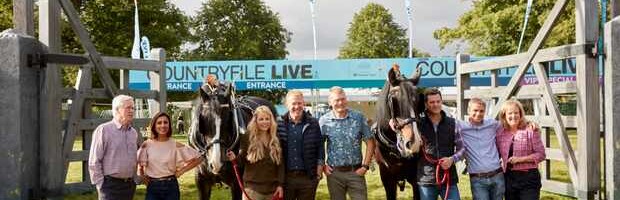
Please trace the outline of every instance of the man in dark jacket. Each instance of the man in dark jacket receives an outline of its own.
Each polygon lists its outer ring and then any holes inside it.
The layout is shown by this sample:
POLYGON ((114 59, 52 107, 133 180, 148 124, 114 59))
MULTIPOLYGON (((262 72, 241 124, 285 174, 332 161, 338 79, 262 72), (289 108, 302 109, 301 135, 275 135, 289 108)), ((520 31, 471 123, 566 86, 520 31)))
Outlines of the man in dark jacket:
POLYGON ((440 91, 436 89, 428 89, 425 93, 426 116, 421 121, 419 126, 424 141, 423 158, 419 160, 418 164, 417 179, 422 199, 423 200, 437 199, 438 195, 444 198, 448 192, 447 199, 460 199, 460 197, 457 185, 458 179, 456 171, 455 163, 462 159, 465 151, 461 135, 454 118, 448 117, 442 109, 442 99, 440 91), (440 174, 436 175, 437 170, 440 174))
POLYGON ((285 101, 288 111, 278 123, 278 134, 280 141, 283 154, 283 162, 286 166, 285 187, 285 199, 290 200, 311 200, 315 199, 316 190, 319 181, 322 177, 322 172, 324 160, 324 143, 319 124, 316 118, 312 117, 309 112, 304 111, 304 103, 303 94, 299 91, 293 90, 288 93, 285 101))

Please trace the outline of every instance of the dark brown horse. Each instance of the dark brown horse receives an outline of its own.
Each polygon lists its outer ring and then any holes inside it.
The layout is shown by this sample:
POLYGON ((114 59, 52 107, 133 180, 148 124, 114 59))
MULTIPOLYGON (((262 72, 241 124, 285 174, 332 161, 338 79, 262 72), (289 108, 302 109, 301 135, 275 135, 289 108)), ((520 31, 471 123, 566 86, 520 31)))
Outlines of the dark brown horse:
POLYGON ((417 185, 415 181, 417 168, 418 152, 422 143, 421 135, 415 122, 420 118, 420 114, 423 110, 423 105, 422 95, 417 92, 417 84, 421 75, 418 69, 412 78, 407 78, 401 75, 398 66, 396 65, 388 72, 388 78, 381 92, 377 105, 377 122, 373 128, 377 142, 376 158, 379 165, 381 179, 386 193, 386 200, 395 200, 397 195, 397 185, 403 192, 405 184, 405 180, 413 186, 414 199, 420 199, 417 185), (389 125, 392 120, 392 126, 389 125))
MULTIPOLYGON (((199 90, 200 96, 194 103, 192 120, 188 136, 190 145, 201 152, 206 159, 197 169, 196 182, 199 192, 199 198, 202 200, 210 199, 211 191, 212 186, 218 183, 223 183, 227 185, 231 188, 231 195, 233 200, 241 200, 241 190, 236 181, 236 177, 231 162, 226 159, 225 154, 228 150, 234 151, 238 155, 240 134, 245 134, 246 122, 250 121, 254 109, 262 105, 267 105, 276 116, 277 114, 273 105, 268 101, 264 99, 256 97, 242 97, 237 99, 234 93, 234 89, 229 83, 214 89, 204 86, 199 90)), ((243 169, 238 167, 239 176, 242 177, 243 169)))

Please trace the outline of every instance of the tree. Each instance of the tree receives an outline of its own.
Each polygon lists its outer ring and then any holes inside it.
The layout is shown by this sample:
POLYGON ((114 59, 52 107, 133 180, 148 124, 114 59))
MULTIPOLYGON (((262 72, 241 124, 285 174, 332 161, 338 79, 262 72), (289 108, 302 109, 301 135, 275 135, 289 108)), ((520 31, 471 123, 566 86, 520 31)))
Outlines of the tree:
MULTIPOLYGON (((340 49, 339 54, 339 58, 385 58, 406 57, 408 54, 408 39, 403 28, 393 21, 393 17, 386 8, 379 4, 373 3, 369 3, 357 13, 354 16, 347 34, 347 40, 344 45, 340 49)), ((414 56, 419 57, 428 56, 428 54, 423 54, 414 49, 414 56)))
POLYGON ((0 32, 2 31, 13 27, 12 21, 13 13, 12 0, 0 0, 0 32))
MULTIPOLYGON (((192 24, 195 29, 195 42, 198 43, 198 48, 186 54, 184 60, 247 60, 270 59, 284 59, 288 53, 286 50, 286 44, 290 42, 290 33, 281 24, 278 15, 270 10, 261 0, 211 0, 202 4, 202 6, 196 17, 192 20, 192 24)), ((258 92, 252 91, 239 91, 239 95, 248 95, 259 96, 267 99, 274 103, 278 103, 286 93, 286 90, 278 89, 258 92)))
MULTIPOLYGON (((133 41, 134 17, 134 6, 133 1, 103 0, 90 0, 86 1, 72 1, 79 7, 80 17, 99 53, 108 56, 130 57, 133 41)), ((189 27, 189 18, 181 11, 172 4, 163 0, 138 1, 140 28, 140 32, 142 36, 147 36, 152 47, 156 47, 165 48, 168 59, 178 57, 181 45, 188 41, 190 36, 189 27)), ((81 44, 73 31, 67 21, 64 21, 62 27, 63 51, 73 53, 84 53, 81 44)), ((64 75, 65 84, 72 85, 75 81, 77 68, 64 68, 64 75)), ((112 76, 118 83, 118 75, 117 71, 113 71, 112 76)), ((99 84, 96 80, 94 83, 99 84)))
POLYGON ((201 8, 197 15, 192 21, 195 32, 195 40, 198 44, 198 48, 189 53, 188 58, 193 59, 220 60, 246 60, 269 59, 283 59, 288 53, 286 50, 286 45, 290 40, 290 34, 281 24, 278 15, 270 10, 261 0, 211 0, 203 3, 201 8))
MULTIPOLYGON (((526 0, 510 0, 506 1, 486 0, 481 0, 477 1, 473 1, 473 6, 471 10, 462 15, 459 19, 457 27, 451 28, 444 27, 439 29, 434 32, 434 37, 440 41, 440 47, 442 48, 451 43, 458 43, 467 42, 469 47, 468 53, 481 56, 498 56, 512 54, 516 53, 520 37, 526 5, 526 0)), ((568 3, 556 24, 550 35, 546 40, 543 48, 573 43, 575 39, 574 17, 574 3, 568 3)), ((534 2, 530 15, 522 47, 522 52, 526 51, 544 22, 556 0, 540 0, 534 2)))

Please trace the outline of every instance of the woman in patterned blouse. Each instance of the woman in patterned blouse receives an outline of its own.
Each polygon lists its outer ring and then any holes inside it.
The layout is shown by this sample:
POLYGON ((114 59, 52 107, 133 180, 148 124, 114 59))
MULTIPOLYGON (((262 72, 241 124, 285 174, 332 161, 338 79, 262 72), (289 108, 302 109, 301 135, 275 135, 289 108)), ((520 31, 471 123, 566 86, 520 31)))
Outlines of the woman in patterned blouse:
POLYGON ((502 167, 505 173, 506 191, 506 200, 519 199, 540 199, 541 177, 538 168, 538 163, 545 159, 545 150, 539 133, 537 128, 528 127, 528 123, 524 117, 524 110, 522 104, 515 100, 508 100, 502 106, 500 113, 500 120, 503 127, 499 129, 496 138, 499 151, 502 162, 502 167))

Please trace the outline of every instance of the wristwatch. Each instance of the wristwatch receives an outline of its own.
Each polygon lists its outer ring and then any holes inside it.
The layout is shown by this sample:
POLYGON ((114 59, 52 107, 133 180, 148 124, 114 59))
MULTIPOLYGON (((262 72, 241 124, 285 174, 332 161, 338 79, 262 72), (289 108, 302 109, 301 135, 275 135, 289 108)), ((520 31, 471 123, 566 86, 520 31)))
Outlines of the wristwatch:
POLYGON ((371 169, 370 168, 369 165, 363 164, 360 166, 364 168, 367 170, 371 169))

